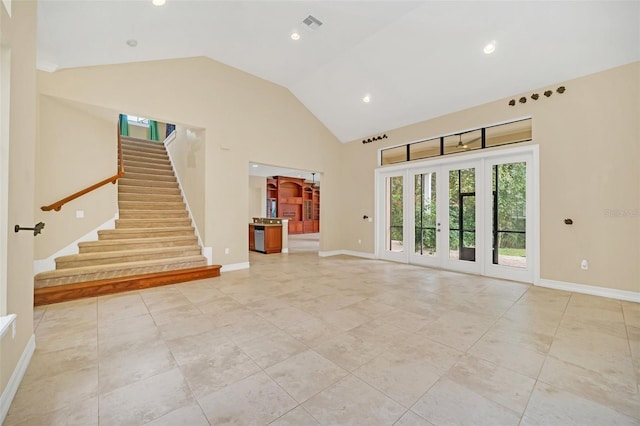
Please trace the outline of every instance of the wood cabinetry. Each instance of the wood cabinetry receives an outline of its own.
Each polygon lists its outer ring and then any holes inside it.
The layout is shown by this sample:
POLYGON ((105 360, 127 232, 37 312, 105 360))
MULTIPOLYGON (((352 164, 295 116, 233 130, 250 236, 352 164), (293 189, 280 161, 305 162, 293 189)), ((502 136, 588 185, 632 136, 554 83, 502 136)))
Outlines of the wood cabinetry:
POLYGON ((319 232, 320 192, 319 188, 315 187, 310 183, 301 178, 297 178, 282 176, 276 176, 267 180, 267 217, 276 217, 288 219, 288 230, 289 234, 311 233, 319 232))
POLYGON ((252 251, 256 251, 267 254, 276 253, 280 253, 282 250, 282 225, 268 224, 249 224, 249 249, 252 251))

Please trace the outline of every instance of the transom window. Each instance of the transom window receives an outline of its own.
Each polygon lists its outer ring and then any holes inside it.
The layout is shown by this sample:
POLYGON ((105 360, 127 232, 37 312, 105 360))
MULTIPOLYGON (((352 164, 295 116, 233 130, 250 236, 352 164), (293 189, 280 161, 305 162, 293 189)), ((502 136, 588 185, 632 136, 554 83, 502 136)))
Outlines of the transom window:
POLYGON ((387 165, 464 152, 523 142, 532 141, 532 127, 531 118, 515 121, 433 138, 426 139, 381 150, 380 165, 387 165))

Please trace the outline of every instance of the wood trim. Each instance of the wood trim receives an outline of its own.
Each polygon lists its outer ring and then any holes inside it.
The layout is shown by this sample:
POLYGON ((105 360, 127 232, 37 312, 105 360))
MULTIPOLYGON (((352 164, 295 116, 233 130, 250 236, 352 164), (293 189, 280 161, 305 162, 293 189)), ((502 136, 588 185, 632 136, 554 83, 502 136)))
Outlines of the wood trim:
POLYGON ((123 159, 121 138, 119 125, 118 123, 117 129, 118 163, 118 173, 112 176, 86 188, 49 205, 40 207, 42 211, 60 211, 63 205, 96 189, 109 183, 115 184, 119 178, 123 177, 125 172, 124 169, 124 163, 123 159))
POLYGON ((138 275, 71 284, 35 289, 34 294, 34 306, 39 306, 84 298, 100 296, 122 292, 143 289, 201 279, 220 276, 220 265, 208 266, 138 275))

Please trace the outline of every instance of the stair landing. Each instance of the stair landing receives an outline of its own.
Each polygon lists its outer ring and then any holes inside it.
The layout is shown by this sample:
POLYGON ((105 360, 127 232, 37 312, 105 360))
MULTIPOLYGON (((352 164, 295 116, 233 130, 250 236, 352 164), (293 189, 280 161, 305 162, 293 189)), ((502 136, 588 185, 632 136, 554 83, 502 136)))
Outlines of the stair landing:
POLYGON ((39 306, 90 297, 100 296, 122 292, 143 289, 220 276, 220 265, 214 265, 187 269, 167 271, 148 274, 135 275, 94 281, 40 288, 34 290, 34 305, 39 306))

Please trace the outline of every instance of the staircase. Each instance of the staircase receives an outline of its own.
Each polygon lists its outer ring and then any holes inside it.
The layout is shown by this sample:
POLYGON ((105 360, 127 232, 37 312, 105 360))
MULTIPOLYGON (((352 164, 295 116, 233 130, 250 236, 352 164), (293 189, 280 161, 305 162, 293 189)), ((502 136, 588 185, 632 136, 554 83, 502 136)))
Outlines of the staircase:
POLYGON ((38 305, 192 280, 210 277, 219 276, 220 265, 207 266, 206 258, 201 255, 201 249, 164 145, 160 143, 123 136, 121 140, 125 170, 124 176, 118 180, 119 219, 115 221, 115 229, 98 231, 98 241, 79 242, 79 254, 55 258, 56 269, 38 274, 34 280, 34 303, 38 305))

